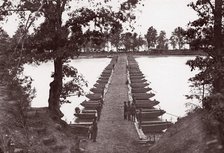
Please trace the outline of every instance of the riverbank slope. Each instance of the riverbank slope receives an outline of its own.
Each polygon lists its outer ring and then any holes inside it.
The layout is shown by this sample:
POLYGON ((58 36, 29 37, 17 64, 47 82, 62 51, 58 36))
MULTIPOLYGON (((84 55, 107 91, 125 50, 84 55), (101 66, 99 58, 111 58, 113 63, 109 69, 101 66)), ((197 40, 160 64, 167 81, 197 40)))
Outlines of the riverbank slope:
POLYGON ((220 153, 223 151, 219 141, 218 142, 216 127, 215 123, 209 123, 209 113, 203 110, 199 110, 192 113, 185 117, 178 120, 174 125, 170 127, 167 131, 156 144, 149 148, 149 153, 220 153))
POLYGON ((22 153, 26 152, 33 153, 66 153, 70 152, 71 153, 75 152, 76 145, 78 141, 77 134, 72 131, 67 124, 62 121, 53 120, 47 108, 31 108, 27 110, 20 109, 20 104, 15 100, 11 99, 8 95, 8 89, 0 82, 0 152, 6 152, 10 150, 10 149, 14 149, 14 153, 22 153))

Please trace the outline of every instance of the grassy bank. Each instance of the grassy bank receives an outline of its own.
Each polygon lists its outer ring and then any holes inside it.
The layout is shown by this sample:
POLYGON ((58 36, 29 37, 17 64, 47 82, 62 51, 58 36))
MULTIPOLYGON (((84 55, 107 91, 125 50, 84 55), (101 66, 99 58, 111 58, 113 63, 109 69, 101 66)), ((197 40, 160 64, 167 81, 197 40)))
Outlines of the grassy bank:
MULTIPOLYGON (((15 151, 15 153, 74 153, 76 152, 75 148, 77 148, 77 144, 78 140, 77 133, 74 133, 67 124, 63 121, 53 119, 52 116, 48 110, 48 108, 37 108, 39 109, 31 108, 27 108, 21 107, 21 104, 17 101, 13 99, 8 95, 9 91, 3 84, 0 84, 0 107, 1 111, 0 112, 0 147, 1 151, 5 153, 11 149, 15 151)), ((81 138, 81 136, 78 137, 81 138)))
POLYGON ((203 110, 199 110, 181 119, 171 127, 167 130, 167 131, 158 142, 149 149, 149 153, 219 153, 223 152, 223 149, 217 137, 219 134, 215 129, 216 126, 215 123, 210 123, 209 116, 208 112, 207 112, 203 110))

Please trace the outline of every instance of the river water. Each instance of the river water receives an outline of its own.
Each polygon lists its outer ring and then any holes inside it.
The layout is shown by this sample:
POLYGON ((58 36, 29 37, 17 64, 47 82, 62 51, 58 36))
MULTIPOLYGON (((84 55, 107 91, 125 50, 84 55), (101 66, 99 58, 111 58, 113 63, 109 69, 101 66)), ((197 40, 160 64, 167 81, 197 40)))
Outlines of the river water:
POLYGON ((186 112, 190 110, 190 107, 186 107, 186 103, 193 103, 199 105, 198 100, 187 100, 185 95, 189 95, 193 89, 190 88, 191 82, 189 82, 189 78, 193 77, 197 72, 195 71, 190 71, 190 67, 185 63, 189 60, 195 58, 195 56, 163 56, 159 57, 140 57, 135 59, 139 64, 140 68, 145 75, 146 79, 148 80, 150 84, 149 86, 153 89, 152 92, 156 94, 153 98, 159 101, 161 103, 157 107, 165 110, 167 113, 163 115, 163 119, 174 121, 179 117, 186 115, 186 112))
MULTIPOLYGON (((43 63, 39 66, 35 65, 25 65, 24 70, 24 74, 32 77, 33 81, 32 86, 35 87, 36 91, 36 96, 33 100, 31 104, 32 107, 48 107, 49 87, 50 82, 54 79, 50 77, 53 71, 53 62, 46 62, 48 63, 43 63)), ((88 86, 83 88, 86 94, 88 93, 90 88, 92 88, 95 83, 103 70, 110 62, 111 59, 107 58, 89 58, 87 59, 77 59, 70 61, 70 65, 74 67, 78 70, 78 73, 83 75, 84 79, 88 82, 88 86)), ((78 106, 81 107, 79 104, 86 99, 85 96, 79 96, 81 97, 74 96, 67 98, 73 103, 69 104, 63 104, 61 108, 61 110, 64 114, 64 118, 63 119, 69 123, 74 121, 74 108, 78 106)))
MULTIPOLYGON (((187 101, 184 95, 190 94, 190 89, 188 79, 193 76, 197 72, 191 72, 189 67, 185 64, 187 60, 195 58, 192 56, 163 56, 159 57, 137 57, 136 59, 139 64, 140 68, 145 75, 147 80, 150 82, 150 87, 153 88, 153 92, 156 94, 154 98, 161 102, 157 107, 166 110, 167 114, 163 115, 164 119, 172 120, 176 120, 176 116, 184 116, 189 108, 184 107, 187 101)), ((53 71, 53 62, 48 62, 42 64, 38 66, 32 65, 25 65, 24 74, 32 77, 34 81, 32 85, 36 90, 36 96, 31 103, 32 107, 44 107, 48 106, 49 84, 52 80, 51 75, 53 71)), ((86 59, 76 59, 71 61, 70 64, 76 68, 77 68, 79 73, 83 75, 85 79, 88 83, 88 87, 84 87, 85 92, 88 93, 89 89, 93 86, 103 70, 109 63, 111 59, 107 58, 95 58, 93 59, 90 58, 86 59)), ((70 104, 63 104, 61 109, 64 114, 64 118, 68 123, 73 122, 74 118, 73 114, 74 112, 74 108, 79 105, 79 103, 86 99, 84 96, 78 97, 72 97, 69 99, 73 102, 70 104)))

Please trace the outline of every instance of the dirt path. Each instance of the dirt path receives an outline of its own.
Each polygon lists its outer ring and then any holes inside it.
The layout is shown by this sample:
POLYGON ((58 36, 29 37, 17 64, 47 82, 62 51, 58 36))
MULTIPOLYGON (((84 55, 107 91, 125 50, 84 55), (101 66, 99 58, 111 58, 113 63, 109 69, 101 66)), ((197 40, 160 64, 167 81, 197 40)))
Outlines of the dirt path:
POLYGON ((134 126, 133 122, 129 121, 123 119, 123 102, 128 100, 128 94, 127 96, 128 90, 126 83, 127 78, 126 71, 126 65, 127 57, 124 55, 120 56, 116 65, 115 70, 112 77, 111 83, 109 86, 107 94, 105 96, 105 100, 101 115, 101 119, 98 123, 98 131, 97 142, 93 142, 89 141, 87 145, 86 152, 89 153, 135 153, 142 152, 138 143, 138 136, 134 126))

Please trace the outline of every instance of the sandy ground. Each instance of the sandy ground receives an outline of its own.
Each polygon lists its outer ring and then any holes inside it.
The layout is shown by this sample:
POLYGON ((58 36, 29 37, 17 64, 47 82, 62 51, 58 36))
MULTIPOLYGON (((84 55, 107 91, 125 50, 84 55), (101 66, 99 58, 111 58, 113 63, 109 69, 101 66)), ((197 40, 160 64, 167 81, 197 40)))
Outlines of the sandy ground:
POLYGON ((126 64, 127 58, 124 54, 123 56, 119 56, 119 58, 114 71, 111 82, 109 86, 107 94, 105 96, 105 100, 101 115, 101 119, 98 123, 98 131, 97 142, 88 141, 87 147, 85 149, 87 153, 137 153, 143 151, 141 147, 138 143, 138 136, 134 126, 133 122, 129 121, 123 119, 123 102, 128 100, 128 94, 127 96, 128 90, 126 83, 127 78, 126 71, 126 64))

